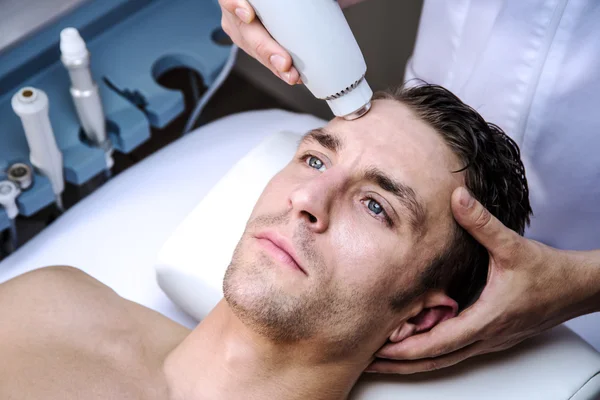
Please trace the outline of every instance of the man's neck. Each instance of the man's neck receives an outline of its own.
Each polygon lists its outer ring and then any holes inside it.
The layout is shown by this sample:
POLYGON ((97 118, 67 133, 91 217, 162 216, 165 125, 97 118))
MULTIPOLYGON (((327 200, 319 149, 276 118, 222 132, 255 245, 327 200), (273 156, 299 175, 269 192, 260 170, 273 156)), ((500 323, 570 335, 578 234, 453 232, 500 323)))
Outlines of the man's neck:
POLYGON ((164 369, 170 389, 171 400, 238 399, 278 399, 282 400, 311 399, 334 400, 346 398, 351 388, 366 366, 366 361, 326 361, 323 354, 309 345, 289 344, 283 345, 274 343, 245 326, 234 314, 225 301, 221 301, 209 315, 166 359, 164 369))

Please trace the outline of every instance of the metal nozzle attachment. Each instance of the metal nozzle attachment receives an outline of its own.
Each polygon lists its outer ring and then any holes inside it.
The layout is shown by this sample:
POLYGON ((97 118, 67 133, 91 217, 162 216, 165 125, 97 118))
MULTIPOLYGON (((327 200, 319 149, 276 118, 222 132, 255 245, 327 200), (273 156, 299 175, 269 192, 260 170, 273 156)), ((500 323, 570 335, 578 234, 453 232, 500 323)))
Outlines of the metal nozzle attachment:
POLYGON ((333 112, 335 116, 343 118, 346 120, 354 120, 364 115, 370 110, 373 92, 363 75, 361 78, 345 89, 325 99, 333 112))
POLYGON ((30 188, 33 182, 33 173, 31 169, 28 164, 22 163, 15 163, 10 166, 7 172, 8 179, 15 183, 19 186, 21 190, 26 190, 30 188))
POLYGON ((373 103, 369 102, 354 112, 343 117, 345 120, 350 121, 355 120, 363 116, 369 112, 373 103))

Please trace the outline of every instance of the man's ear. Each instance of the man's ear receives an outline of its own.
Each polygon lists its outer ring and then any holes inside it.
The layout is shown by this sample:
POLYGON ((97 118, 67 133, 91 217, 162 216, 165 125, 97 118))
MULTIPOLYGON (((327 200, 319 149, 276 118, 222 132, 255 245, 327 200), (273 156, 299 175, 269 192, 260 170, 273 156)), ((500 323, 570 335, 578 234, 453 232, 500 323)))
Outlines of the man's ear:
POLYGON ((416 314, 405 321, 394 330, 388 339, 392 342, 399 342, 413 335, 427 331, 431 329, 438 324, 457 315, 458 311, 458 306, 457 302, 449 297, 444 293, 440 291, 429 291, 423 297, 415 312, 416 314))

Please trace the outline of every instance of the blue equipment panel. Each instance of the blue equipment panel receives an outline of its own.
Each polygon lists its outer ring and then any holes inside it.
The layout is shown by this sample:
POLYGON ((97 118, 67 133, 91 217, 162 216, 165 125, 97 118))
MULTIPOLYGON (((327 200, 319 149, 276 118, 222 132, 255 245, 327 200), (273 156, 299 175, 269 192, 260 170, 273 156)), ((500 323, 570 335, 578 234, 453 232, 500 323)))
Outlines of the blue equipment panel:
MULTIPOLYGON (((230 53, 230 47, 213 42, 214 33, 220 29, 220 10, 215 0, 94 0, 85 4, 14 48, 0 55, 0 181, 9 164, 28 161, 29 150, 20 120, 13 112, 10 102, 13 95, 23 86, 32 86, 46 92, 50 102, 50 119, 58 145, 63 154, 65 180, 79 186, 106 169, 104 150, 89 146, 81 140, 81 129, 69 91, 70 82, 68 73, 60 61, 59 36, 62 29, 71 26, 77 28, 86 42, 91 55, 92 74, 100 87, 110 137, 116 151, 128 153, 150 138, 150 127, 162 128, 184 111, 183 93, 160 86, 156 81, 159 76, 174 67, 187 67, 199 73, 207 87, 211 86, 225 64, 230 53)), ((18 203, 21 215, 29 216, 55 201, 49 180, 36 173, 33 187, 19 196, 18 203)), ((0 231, 7 228, 9 222, 4 210, 0 209, 0 231)))

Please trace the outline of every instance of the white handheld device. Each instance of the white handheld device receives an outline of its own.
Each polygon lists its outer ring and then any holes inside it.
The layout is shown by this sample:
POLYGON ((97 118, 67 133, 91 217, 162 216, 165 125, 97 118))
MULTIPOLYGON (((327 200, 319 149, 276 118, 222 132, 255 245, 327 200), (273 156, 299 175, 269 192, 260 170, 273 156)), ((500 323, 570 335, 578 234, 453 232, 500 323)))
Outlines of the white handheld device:
POLYGON ((38 170, 50 180, 56 199, 58 207, 62 209, 62 204, 61 195, 64 189, 63 164, 62 154, 58 148, 52 127, 49 118, 49 102, 46 93, 41 90, 30 87, 25 87, 18 91, 12 98, 12 107, 15 113, 20 117, 30 150, 30 160, 34 167, 38 170))
POLYGON ((338 4, 333 0, 249 0, 259 18, 272 37, 289 52, 292 57, 294 65, 299 72, 303 82, 316 98, 326 100, 335 115, 350 120, 361 117, 369 111, 373 93, 365 79, 366 69, 366 62, 347 22, 338 4))

